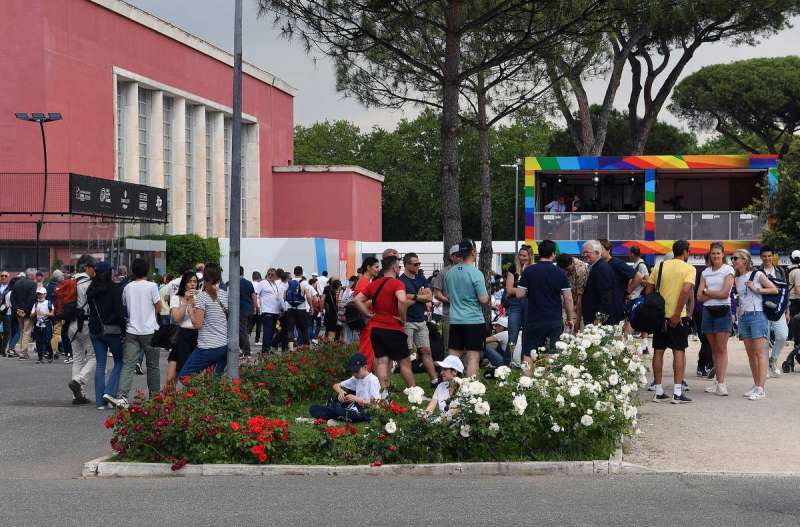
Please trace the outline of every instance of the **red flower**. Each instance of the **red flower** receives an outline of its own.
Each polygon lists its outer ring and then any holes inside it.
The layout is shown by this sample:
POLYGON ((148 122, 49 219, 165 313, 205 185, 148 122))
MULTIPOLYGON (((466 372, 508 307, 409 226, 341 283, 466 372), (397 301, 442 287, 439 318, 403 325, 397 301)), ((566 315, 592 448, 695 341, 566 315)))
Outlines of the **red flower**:
POLYGON ((382 433, 378 435, 378 440, 383 441, 386 439, 386 435, 382 433))
POLYGON ((258 455, 258 458, 259 462, 263 463, 266 462, 267 458, 267 455, 264 453, 262 453, 258 455))
POLYGON ((233 384, 237 386, 241 384, 241 379, 237 378, 236 378, 232 380, 233 384))
POLYGON ((194 397, 192 396, 194 395, 190 392, 184 392, 183 397, 186 399, 194 397))
POLYGON ((271 363, 267 363, 267 366, 266 364, 265 368, 267 371, 271 371, 274 370, 275 366, 275 364, 270 362, 271 363))
POLYGON ((240 392, 240 386, 236 386, 233 388, 233 392, 238 393, 240 392))
POLYGON ((190 376, 188 375, 184 375, 181 381, 184 385, 188 384, 190 380, 190 376))
POLYGON ((397 450, 397 449, 396 445, 393 444, 389 446, 389 450, 393 452, 397 450))
POLYGON ((266 383, 262 382, 258 382, 257 385, 258 388, 262 388, 266 387, 266 383))
POLYGON ((293 375, 296 374, 297 370, 296 366, 292 365, 294 364, 289 364, 287 367, 287 368, 293 375))
POLYGON ((111 416, 110 416, 105 420, 104 425, 106 429, 109 429, 113 427, 115 423, 115 419, 113 415, 111 416))
POLYGON ((389 409, 395 413, 399 415, 405 414, 409 409, 408 407, 404 407, 399 405, 393 400, 392 400, 389 405, 389 409))
POLYGON ((182 468, 187 464, 188 464, 188 459, 186 458, 181 458, 181 459, 177 461, 171 466, 171 470, 174 471, 180 470, 182 468))
POLYGON ((380 467, 382 464, 380 460, 378 458, 368 465, 371 467, 380 467))
POLYGON ((233 420, 230 424, 230 428, 235 431, 241 430, 240 429, 240 425, 238 422, 234 421, 233 420))

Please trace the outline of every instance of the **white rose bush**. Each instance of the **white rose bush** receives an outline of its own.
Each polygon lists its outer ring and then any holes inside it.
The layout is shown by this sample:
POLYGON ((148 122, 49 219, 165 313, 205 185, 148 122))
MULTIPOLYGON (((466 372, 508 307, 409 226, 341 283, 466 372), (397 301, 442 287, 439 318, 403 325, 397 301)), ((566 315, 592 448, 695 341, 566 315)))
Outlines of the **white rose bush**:
POLYGON ((590 325, 577 335, 564 334, 556 345, 557 355, 551 359, 539 358, 528 377, 504 367, 498 368, 492 379, 456 378, 457 391, 450 401, 446 412, 427 415, 424 410, 428 402, 422 389, 409 389, 398 395, 386 411, 375 412, 367 428, 365 448, 382 463, 407 463, 504 460, 606 459, 617 446, 621 436, 636 433, 638 389, 646 383, 646 370, 640 358, 620 335, 618 327, 590 325), (396 432, 387 435, 389 421, 396 432))

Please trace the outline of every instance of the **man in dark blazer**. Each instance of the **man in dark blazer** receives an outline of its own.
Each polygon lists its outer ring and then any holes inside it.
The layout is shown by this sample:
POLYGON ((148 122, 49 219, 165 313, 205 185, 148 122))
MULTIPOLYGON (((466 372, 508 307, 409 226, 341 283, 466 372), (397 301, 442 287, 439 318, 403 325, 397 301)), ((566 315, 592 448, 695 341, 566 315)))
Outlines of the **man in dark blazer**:
POLYGON ((582 250, 582 255, 585 261, 590 265, 589 276, 582 301, 582 316, 584 324, 594 323, 597 319, 597 313, 606 314, 606 320, 613 318, 614 314, 613 308, 615 280, 614 271, 608 262, 602 258, 602 244, 596 240, 590 240, 584 243, 582 250))

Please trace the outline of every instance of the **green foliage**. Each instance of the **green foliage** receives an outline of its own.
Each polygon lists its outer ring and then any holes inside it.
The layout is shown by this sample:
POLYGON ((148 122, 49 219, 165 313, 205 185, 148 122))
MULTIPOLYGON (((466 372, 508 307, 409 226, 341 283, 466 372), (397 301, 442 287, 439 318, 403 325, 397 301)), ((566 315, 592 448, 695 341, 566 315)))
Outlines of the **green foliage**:
POLYGON ((760 58, 707 66, 685 78, 676 86, 670 110, 676 115, 685 119, 697 130, 716 130, 741 149, 752 152, 785 153, 795 131, 800 129, 800 56, 760 58))
MULTIPOLYGON (((296 126, 295 147, 297 163, 356 164, 384 175, 383 200, 383 240, 439 240, 442 234, 439 136, 440 132, 439 115, 428 109, 412 120, 404 119, 391 131, 376 127, 355 137, 356 127, 345 121, 318 123, 310 127, 296 126)), ((512 169, 500 168, 500 164, 512 164, 517 157, 544 155, 554 130, 554 126, 529 112, 519 112, 511 123, 494 127, 490 133, 493 186, 494 235, 496 239, 513 239, 514 179, 512 169)), ((480 231, 480 195, 478 155, 478 134, 472 127, 463 127, 460 147, 462 220, 466 234, 477 238, 480 231)), ((524 209, 522 171, 520 171, 520 219, 524 209)))
POLYGON ((790 251, 800 247, 800 141, 794 141, 791 145, 787 154, 783 157, 779 169, 777 188, 771 195, 774 212, 774 223, 764 231, 762 242, 782 251, 790 251))
MULTIPOLYGON (((685 132, 674 126, 663 122, 657 122, 648 136, 643 154, 647 155, 674 154, 683 154, 691 152, 697 149, 697 139, 693 134, 685 132)), ((621 112, 617 110, 610 110, 607 135, 601 155, 612 156, 631 155, 633 151, 633 145, 630 133, 628 112, 621 112)), ((560 129, 553 134, 548 150, 548 156, 574 156, 579 154, 569 132, 565 129, 560 129)), ((600 105, 592 105, 590 109, 593 126, 596 127, 601 110, 600 105)), ((577 115, 576 122, 581 123, 577 115)))
POLYGON ((186 234, 184 235, 155 235, 147 236, 146 239, 157 239, 166 241, 166 255, 167 253, 166 273, 177 275, 179 267, 184 264, 192 266, 199 262, 220 262, 220 253, 219 244, 217 238, 204 238, 194 234, 186 234))

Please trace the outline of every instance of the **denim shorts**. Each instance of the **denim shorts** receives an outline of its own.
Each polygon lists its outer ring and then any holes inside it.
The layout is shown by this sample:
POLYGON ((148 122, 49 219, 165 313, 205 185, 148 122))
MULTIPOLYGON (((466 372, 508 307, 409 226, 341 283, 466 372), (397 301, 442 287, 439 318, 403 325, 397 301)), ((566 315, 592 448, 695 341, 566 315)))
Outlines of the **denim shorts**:
POLYGON ((751 311, 738 314, 738 326, 740 339, 750 338, 748 339, 768 338, 769 334, 769 322, 764 313, 760 311, 751 311))
POLYGON ((715 318, 710 314, 707 307, 703 307, 702 314, 701 332, 704 334, 713 333, 730 333, 732 329, 732 323, 730 309, 727 314, 721 317, 715 318))

